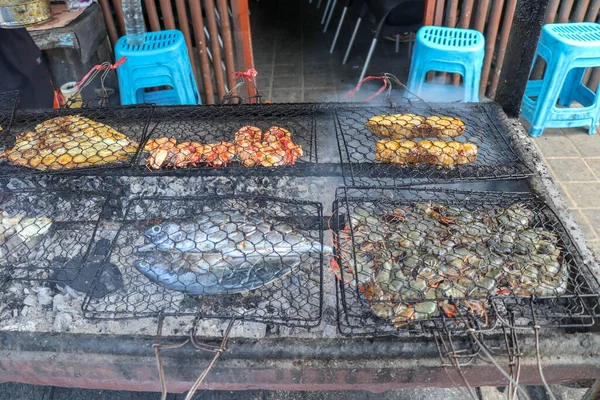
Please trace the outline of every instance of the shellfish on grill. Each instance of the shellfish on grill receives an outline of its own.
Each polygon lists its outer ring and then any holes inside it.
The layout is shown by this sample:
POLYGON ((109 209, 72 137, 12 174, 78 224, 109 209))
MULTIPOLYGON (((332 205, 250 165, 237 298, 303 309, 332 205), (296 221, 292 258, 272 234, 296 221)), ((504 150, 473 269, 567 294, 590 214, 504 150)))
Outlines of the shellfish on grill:
POLYGON ((394 114, 374 116, 368 119, 366 126, 374 135, 385 138, 390 138, 399 140, 404 139, 411 139, 421 137, 454 138, 464 133, 466 127, 463 121, 456 117, 448 116, 434 116, 426 117, 413 114, 407 113, 405 114, 394 114))

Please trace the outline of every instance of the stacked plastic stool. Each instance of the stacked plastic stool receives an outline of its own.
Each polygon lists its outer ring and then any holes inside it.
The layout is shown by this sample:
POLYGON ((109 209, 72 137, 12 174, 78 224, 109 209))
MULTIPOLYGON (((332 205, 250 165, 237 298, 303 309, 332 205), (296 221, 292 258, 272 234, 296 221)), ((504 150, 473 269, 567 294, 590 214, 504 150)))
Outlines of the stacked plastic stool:
POLYGON ((586 68, 600 66, 600 24, 592 23, 568 23, 566 24, 548 24, 543 27, 532 68, 538 57, 542 57, 547 63, 546 72, 542 80, 530 80, 527 85, 522 104, 522 115, 530 124, 529 132, 532 137, 541 136, 545 128, 576 127, 589 126, 588 134, 594 134, 599 121, 600 113, 599 96, 586 87, 582 82, 586 68), (573 101, 577 101, 582 107, 570 107, 573 101))
POLYGON ((467 102, 478 102, 481 73, 484 58, 485 38, 479 31, 467 29, 431 26, 425 26, 418 31, 413 55, 408 84, 409 90, 427 100, 441 101, 439 99, 460 100, 467 102), (436 71, 461 74, 464 82, 462 88, 453 86, 424 82, 428 71, 436 71))
POLYGON ((126 56, 127 61, 118 68, 118 79, 120 91, 121 103, 127 105, 145 103, 154 103, 160 105, 200 104, 201 103, 183 34, 175 29, 156 32, 145 33, 145 42, 141 45, 129 46, 126 36, 120 38, 115 47, 116 60, 126 56), (149 91, 143 89, 169 86, 173 89, 149 91))

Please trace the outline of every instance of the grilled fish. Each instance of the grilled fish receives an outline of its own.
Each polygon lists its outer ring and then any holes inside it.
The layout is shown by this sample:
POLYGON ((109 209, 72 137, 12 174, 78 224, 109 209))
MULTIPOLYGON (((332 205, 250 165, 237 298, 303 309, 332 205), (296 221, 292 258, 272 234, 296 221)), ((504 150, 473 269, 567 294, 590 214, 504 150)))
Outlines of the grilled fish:
POLYGON ((299 265, 301 261, 300 257, 259 256, 235 257, 224 256, 220 253, 184 253, 152 251, 147 253, 134 263, 135 268, 151 281, 170 290, 178 291, 193 295, 233 294, 255 289, 270 283, 289 273, 299 265))
POLYGON ((367 121, 366 126, 374 135, 385 138, 390 138, 399 140, 406 139, 411 139, 421 137, 453 138, 462 134, 466 129, 465 125, 459 118, 448 116, 433 116, 427 117, 411 114, 392 114, 388 115, 373 116, 367 121))
POLYGON ((137 150, 138 144, 109 126, 78 115, 58 117, 43 122, 35 127, 35 131, 19 135, 13 148, 5 151, 5 156, 12 162, 19 165, 40 170, 55 170, 94 166, 128 160, 137 150))

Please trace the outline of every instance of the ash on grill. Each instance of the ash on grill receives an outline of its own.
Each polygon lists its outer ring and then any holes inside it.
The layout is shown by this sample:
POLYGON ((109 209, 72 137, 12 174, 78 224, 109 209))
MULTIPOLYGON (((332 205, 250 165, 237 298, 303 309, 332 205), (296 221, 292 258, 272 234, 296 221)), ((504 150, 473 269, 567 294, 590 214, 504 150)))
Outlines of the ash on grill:
POLYGON ((532 173, 513 150, 507 138, 502 135, 503 115, 498 106, 490 103, 474 104, 430 105, 404 100, 396 108, 382 107, 360 107, 352 105, 335 109, 337 139, 345 178, 349 178, 351 184, 358 185, 361 178, 370 179, 371 183, 384 185, 404 183, 395 180, 416 179, 423 181, 494 179, 527 177, 532 173))
POLYGON ((101 193, 80 193, 65 191, 16 191, 0 193, 0 269, 13 280, 69 281, 76 277, 89 250, 106 201, 106 196, 101 193))
POLYGON ((579 326, 589 324, 599 308, 598 297, 587 282, 594 277, 579 258, 568 235, 551 210, 533 196, 519 193, 472 192, 402 188, 351 188, 339 190, 336 201, 336 214, 341 227, 336 233, 336 261, 331 264, 340 279, 340 326, 346 334, 371 334, 390 333, 395 329, 412 330, 450 328, 457 329, 469 324, 464 316, 482 326, 493 326, 498 318, 505 320, 515 318, 518 325, 527 326, 532 320, 534 310, 538 325, 561 326, 579 326))
POLYGON ((252 321, 277 323, 293 326, 313 326, 319 323, 322 305, 321 278, 323 250, 322 209, 320 203, 288 200, 259 196, 210 196, 206 197, 147 197, 135 199, 128 205, 124 219, 118 222, 118 230, 104 268, 113 264, 121 272, 123 287, 111 293, 99 294, 104 288, 99 278, 94 282, 84 302, 84 313, 91 318, 133 318, 154 317, 160 314, 168 316, 198 315, 203 318, 241 318, 252 321))

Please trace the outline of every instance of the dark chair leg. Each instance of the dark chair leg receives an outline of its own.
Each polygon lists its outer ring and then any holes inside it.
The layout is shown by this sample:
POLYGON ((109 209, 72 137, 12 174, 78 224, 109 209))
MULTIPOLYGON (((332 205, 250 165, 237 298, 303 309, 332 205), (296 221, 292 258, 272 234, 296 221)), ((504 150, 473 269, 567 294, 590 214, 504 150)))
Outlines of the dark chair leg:
POLYGON ((332 6, 331 6, 328 18, 327 19, 323 32, 325 33, 328 29, 330 22, 332 18, 337 1, 338 0, 333 0, 332 6))
POLYGON ((413 38, 413 33, 411 32, 409 32, 409 39, 408 56, 410 60, 412 57, 413 38))
POLYGON ((342 64, 345 65, 348 59, 354 41, 356 37, 356 35, 362 20, 362 18, 358 18, 358 19, 356 24, 352 35, 345 55, 342 64))
POLYGON ((322 1, 323 0, 319 0, 317 4, 317 9, 319 9, 321 5, 322 1))
POLYGON ((395 48, 395 52, 398 53, 399 53, 400 41, 400 34, 398 34, 396 35, 395 48))
POLYGON ((376 36, 373 40, 366 59, 364 66, 359 79, 359 83, 363 79, 366 74, 368 67, 376 46, 378 40, 376 36))
POLYGON ((338 24, 338 25, 333 41, 332 45, 330 49, 330 53, 333 53, 336 44, 342 27, 346 14, 348 10, 348 7, 344 7, 341 18, 338 24))

